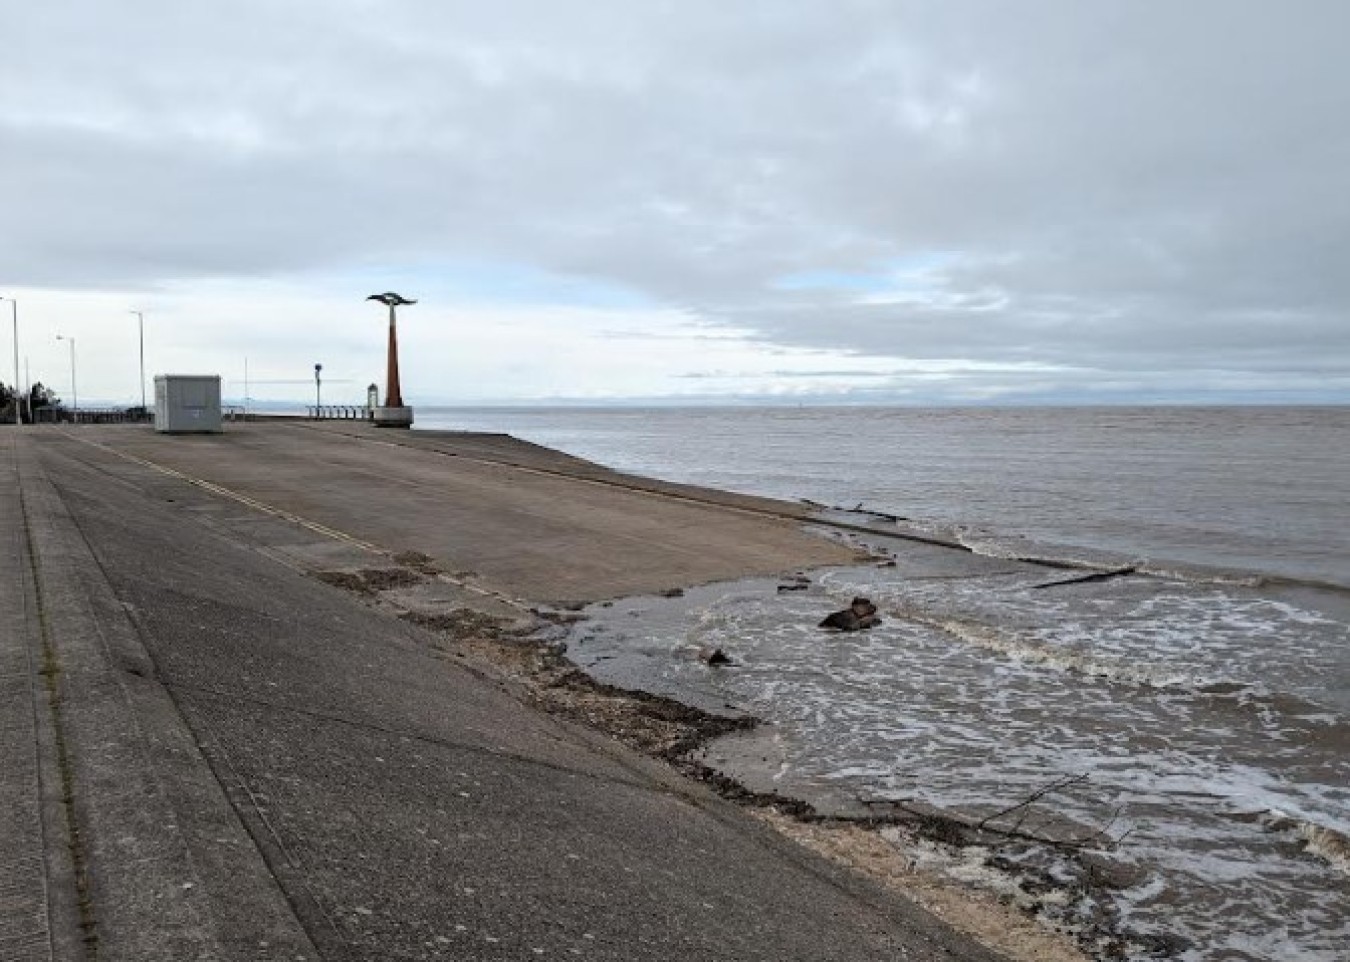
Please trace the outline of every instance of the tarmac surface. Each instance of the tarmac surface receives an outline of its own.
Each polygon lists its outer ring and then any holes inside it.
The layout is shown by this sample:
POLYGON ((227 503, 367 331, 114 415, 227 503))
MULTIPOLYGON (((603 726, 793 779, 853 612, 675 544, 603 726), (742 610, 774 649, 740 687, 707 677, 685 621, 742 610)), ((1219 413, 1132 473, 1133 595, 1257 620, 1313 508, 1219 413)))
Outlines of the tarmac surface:
POLYGON ((402 552, 422 552, 455 573, 434 584, 446 602, 518 614, 532 605, 596 599, 847 560, 849 548, 803 533, 799 507, 631 479, 522 443, 485 435, 383 434, 366 428, 249 423, 215 437, 164 437, 138 426, 9 429, 0 434, 5 572, 0 597, 8 617, 0 649, 0 960, 402 960, 406 959, 991 960, 997 958, 911 904, 804 851, 705 789, 604 736, 527 707, 508 686, 439 655, 423 631, 313 577, 318 572, 358 570, 402 552))

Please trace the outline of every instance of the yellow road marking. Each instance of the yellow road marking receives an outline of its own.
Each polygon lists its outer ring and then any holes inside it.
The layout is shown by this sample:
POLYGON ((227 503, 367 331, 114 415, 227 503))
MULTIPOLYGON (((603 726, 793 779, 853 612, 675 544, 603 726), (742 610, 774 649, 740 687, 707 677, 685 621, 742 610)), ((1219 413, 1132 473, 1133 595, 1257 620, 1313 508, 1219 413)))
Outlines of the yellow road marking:
MULTIPOLYGON (((120 458, 137 464, 204 490, 217 496, 229 499, 260 512, 295 524, 328 538, 349 544, 392 561, 396 560, 392 551, 327 525, 317 522, 218 484, 86 438, 77 437, 63 430, 58 430, 64 437, 99 449, 120 458)), ((534 606, 498 591, 474 584, 438 571, 433 577, 443 582, 526 612, 531 611, 534 606)))

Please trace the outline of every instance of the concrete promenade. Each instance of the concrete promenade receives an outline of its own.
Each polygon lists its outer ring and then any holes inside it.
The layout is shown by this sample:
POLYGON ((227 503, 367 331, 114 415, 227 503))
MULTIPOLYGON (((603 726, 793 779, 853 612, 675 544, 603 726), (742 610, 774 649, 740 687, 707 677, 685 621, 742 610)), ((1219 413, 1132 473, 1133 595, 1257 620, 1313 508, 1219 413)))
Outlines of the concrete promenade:
POLYGON ((397 558, 419 558, 444 574, 407 587, 427 604, 521 618, 527 610, 848 560, 849 549, 804 533, 795 506, 626 478, 546 450, 488 435, 383 434, 365 425, 233 424, 222 437, 160 437, 144 426, 41 427, 0 431, 3 631, 0 648, 0 962, 246 960, 582 959, 601 960, 991 960, 995 957, 907 902, 804 851, 696 783, 594 731, 530 708, 508 682, 465 667, 436 647, 430 634, 314 576, 388 569, 397 558))

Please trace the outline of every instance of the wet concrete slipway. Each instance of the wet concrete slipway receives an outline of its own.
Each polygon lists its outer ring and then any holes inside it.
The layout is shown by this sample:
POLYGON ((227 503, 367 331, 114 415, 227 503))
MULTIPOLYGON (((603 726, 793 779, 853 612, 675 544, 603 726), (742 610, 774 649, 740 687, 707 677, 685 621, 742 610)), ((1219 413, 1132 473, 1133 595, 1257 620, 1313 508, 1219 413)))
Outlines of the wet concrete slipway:
POLYGON ((905 900, 798 847, 698 783, 602 734, 531 707, 507 681, 467 667, 435 646, 432 633, 341 587, 341 575, 386 570, 401 552, 433 574, 405 585, 409 603, 523 619, 531 606, 587 601, 844 560, 845 548, 804 534, 797 520, 740 497, 701 499, 662 485, 651 490, 536 448, 482 436, 357 437, 297 424, 244 424, 216 437, 160 438, 141 426, 9 429, 2 434, 0 687, 0 960, 19 960, 610 959, 919 960, 996 958, 905 900))

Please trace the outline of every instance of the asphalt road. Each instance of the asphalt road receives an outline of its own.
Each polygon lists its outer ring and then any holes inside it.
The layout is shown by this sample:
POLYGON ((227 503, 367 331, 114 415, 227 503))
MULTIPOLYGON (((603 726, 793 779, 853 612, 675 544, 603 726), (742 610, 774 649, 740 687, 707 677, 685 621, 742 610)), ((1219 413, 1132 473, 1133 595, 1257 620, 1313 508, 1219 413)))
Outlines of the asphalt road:
POLYGON ((0 961, 97 957, 102 960, 359 960, 580 958, 598 960, 991 960, 995 958, 914 906, 803 851, 703 789, 605 738, 527 708, 506 689, 439 656, 424 633, 306 575, 316 563, 353 564, 373 548, 416 548, 473 568, 505 596, 568 597, 673 583, 712 570, 805 564, 831 554, 780 521, 541 474, 501 481, 500 467, 397 447, 381 450, 382 470, 411 480, 399 510, 431 505, 419 525, 383 520, 349 488, 371 468, 336 438, 304 448, 295 429, 250 435, 247 444, 172 446, 133 429, 27 430, 4 446, 9 490, 0 504, 9 584, 0 600, 21 614, 0 639, 0 679, 9 712, 0 716, 5 801, 14 814, 0 843, 0 904, 23 909, 31 923, 0 929, 0 961), (454 501, 473 489, 529 489, 505 525, 513 538, 537 523, 536 498, 553 502, 550 532, 519 566, 487 548, 467 558, 494 520, 479 506, 472 539, 451 530, 474 510, 454 501), (549 573, 596 537, 603 542, 575 563, 593 579, 549 573), (186 480, 125 455, 214 481, 264 506, 186 480), (346 479, 317 498, 311 476, 334 471, 346 479), (621 547, 633 553, 627 564, 589 562, 621 547), (671 523, 680 526, 667 553, 659 541, 671 523))
POLYGON ((79 433, 123 455, 141 458, 396 551, 415 550, 443 560, 508 593, 538 601, 592 601, 753 574, 773 574, 796 565, 845 563, 853 556, 845 549, 800 531, 804 509, 783 503, 643 481, 503 436, 441 432, 388 432, 368 427, 280 422, 234 425, 223 435, 169 437, 140 426, 111 426, 79 433), (712 504, 689 500, 695 494, 717 500, 712 504))

